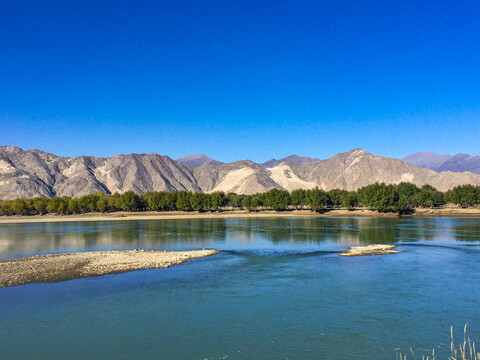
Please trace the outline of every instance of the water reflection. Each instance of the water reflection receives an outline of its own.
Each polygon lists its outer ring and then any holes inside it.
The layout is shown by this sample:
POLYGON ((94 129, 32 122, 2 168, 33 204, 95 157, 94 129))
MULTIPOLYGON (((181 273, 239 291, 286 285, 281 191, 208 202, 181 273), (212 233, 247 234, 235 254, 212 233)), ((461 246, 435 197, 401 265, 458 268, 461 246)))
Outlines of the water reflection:
POLYGON ((480 222, 475 219, 460 219, 453 224, 452 229, 454 234, 457 241, 465 241, 469 242, 476 241, 480 241, 480 222))
POLYGON ((302 243, 306 242, 317 243, 328 241, 350 244, 373 243, 394 243, 402 241, 414 241, 423 240, 428 241, 434 239, 436 230, 435 219, 422 219, 418 221, 414 219, 392 219, 370 218, 341 218, 337 219, 321 218, 278 218, 274 219, 243 219, 228 225, 228 231, 240 231, 257 238, 259 233, 273 243, 288 242, 295 242, 302 243))
POLYGON ((237 248, 284 246, 316 246, 320 244, 340 244, 344 245, 374 243, 418 242, 429 241, 480 241, 480 219, 435 219, 327 218, 250 218, 246 219, 199 219, 139 221, 44 223, 20 224, 0 224, 0 257, 22 256, 28 254, 76 251, 143 248, 148 249, 187 249, 209 247, 233 250, 237 248))

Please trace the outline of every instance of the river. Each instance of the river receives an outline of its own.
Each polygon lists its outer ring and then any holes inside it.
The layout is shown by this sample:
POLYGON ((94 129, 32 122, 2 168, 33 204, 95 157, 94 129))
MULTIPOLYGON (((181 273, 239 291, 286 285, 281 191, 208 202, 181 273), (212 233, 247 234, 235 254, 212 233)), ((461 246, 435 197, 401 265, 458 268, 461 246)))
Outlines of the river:
POLYGON ((411 359, 410 346, 418 359, 431 353, 432 349, 442 358, 450 353, 450 326, 454 327, 455 343, 463 341, 463 326, 468 322, 468 336, 480 342, 480 219, 460 218, 417 219, 413 218, 249 218, 245 219, 207 219, 0 224, 0 260, 38 254, 101 250, 140 249, 180 250, 210 248, 224 250, 220 254, 166 269, 148 270, 48 284, 36 284, 0 289, 0 359, 337 359, 393 360, 399 351, 411 359), (403 253, 383 256, 342 257, 337 254, 352 245, 376 243, 398 244, 403 253))

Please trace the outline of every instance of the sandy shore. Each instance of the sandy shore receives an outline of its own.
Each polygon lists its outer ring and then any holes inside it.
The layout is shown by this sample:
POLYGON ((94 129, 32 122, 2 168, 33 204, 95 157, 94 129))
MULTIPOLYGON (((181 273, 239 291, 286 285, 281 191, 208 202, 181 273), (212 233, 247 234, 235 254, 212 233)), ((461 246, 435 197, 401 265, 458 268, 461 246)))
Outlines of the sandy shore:
POLYGON ((480 208, 471 208, 449 207, 437 209, 419 208, 415 209, 414 217, 480 217, 480 208))
MULTIPOLYGON (((137 220, 159 220, 168 219, 172 220, 185 219, 213 219, 217 218, 221 219, 236 218, 281 218, 304 217, 371 217, 394 218, 399 216, 395 213, 381 213, 365 209, 356 209, 351 211, 343 209, 333 210, 323 213, 319 213, 307 210, 298 210, 281 212, 269 211, 252 212, 240 210, 216 212, 206 212, 202 213, 196 212, 184 212, 180 211, 160 212, 149 211, 141 212, 88 213, 84 214, 66 215, 54 215, 50 214, 44 215, 22 216, 0 216, 0 224, 13 223, 63 222, 92 221, 114 221, 137 220)), ((480 208, 445 208, 441 209, 415 209, 415 212, 408 217, 480 217, 480 208)))
POLYGON ((344 252, 338 255, 343 256, 356 256, 377 255, 383 255, 394 254, 403 252, 404 251, 394 250, 397 245, 392 245, 374 244, 376 245, 359 246, 355 246, 351 247, 344 252))
POLYGON ((42 282, 55 282, 86 277, 98 276, 147 269, 164 268, 183 263, 192 259, 210 256, 218 253, 220 251, 212 250, 186 251, 181 252, 171 251, 156 251, 134 250, 132 251, 117 251, 91 252, 35 256, 25 258, 0 261, 0 288, 42 282))
POLYGON ((300 217, 397 217, 397 214, 391 213, 380 213, 373 211, 362 209, 352 211, 344 210, 334 210, 323 213, 319 213, 307 210, 300 210, 280 212, 270 211, 253 212, 245 211, 225 211, 212 213, 208 212, 201 213, 197 212, 183 212, 179 211, 161 212, 148 211, 144 212, 133 212, 97 213, 89 213, 78 215, 53 215, 49 214, 45 215, 21 216, 0 216, 0 224, 4 223, 51 222, 90 221, 114 221, 137 220, 157 220, 168 219, 172 220, 185 219, 213 219, 218 218, 222 219, 235 218, 277 218, 281 217, 285 218, 300 217))

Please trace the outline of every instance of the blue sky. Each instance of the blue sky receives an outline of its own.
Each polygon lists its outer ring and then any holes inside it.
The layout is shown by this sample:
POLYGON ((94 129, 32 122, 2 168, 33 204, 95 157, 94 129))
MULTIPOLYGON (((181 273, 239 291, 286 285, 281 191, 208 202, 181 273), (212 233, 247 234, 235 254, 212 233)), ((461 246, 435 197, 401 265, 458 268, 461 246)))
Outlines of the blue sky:
POLYGON ((240 1, 81 1, 0 1, 0 144, 40 149, 67 156, 90 155, 109 156, 119 153, 160 153, 175 158, 192 153, 201 153, 226 162, 247 158, 258 161, 295 154, 323 158, 358 147, 376 154, 397 157, 424 150, 453 154, 460 152, 480 155, 480 1, 240 1))

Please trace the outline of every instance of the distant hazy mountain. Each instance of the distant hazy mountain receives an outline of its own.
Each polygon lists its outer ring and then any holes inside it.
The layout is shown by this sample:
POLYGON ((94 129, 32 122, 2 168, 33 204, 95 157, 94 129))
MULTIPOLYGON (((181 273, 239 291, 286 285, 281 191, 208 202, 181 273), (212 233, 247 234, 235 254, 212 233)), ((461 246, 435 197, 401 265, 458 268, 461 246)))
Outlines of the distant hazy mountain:
POLYGON ((0 199, 29 198, 39 196, 79 196, 99 191, 106 193, 123 192, 131 190, 141 194, 150 191, 165 191, 184 190, 196 192, 211 192, 218 191, 250 194, 267 191, 274 188, 288 190, 318 188, 326 190, 336 188, 351 190, 376 182, 397 183, 404 181, 411 182, 419 186, 430 184, 443 191, 464 184, 480 185, 480 175, 469 172, 437 172, 417 167, 400 160, 376 156, 360 149, 338 154, 326 160, 318 160, 307 163, 285 161, 274 167, 266 168, 249 160, 244 160, 226 164, 205 163, 199 166, 186 166, 168 157, 155 154, 140 154, 118 155, 108 158, 82 156, 75 158, 61 157, 38 150, 23 150, 17 147, 3 146, 0 150, 0 199))
POLYGON ((284 158, 278 160, 274 159, 273 158, 267 161, 262 164, 261 165, 266 168, 271 168, 276 166, 284 162, 289 163, 310 163, 322 161, 320 159, 308 157, 301 157, 294 154, 284 158))
POLYGON ((439 167, 439 171, 458 171, 456 172, 470 171, 475 173, 480 174, 480 156, 473 156, 466 154, 461 154, 461 153, 452 157, 446 161, 439 167))
POLYGON ((410 164, 414 165, 418 167, 431 169, 436 171, 440 165, 451 158, 453 156, 447 155, 438 154, 432 151, 427 151, 425 152, 418 152, 414 154, 411 154, 405 157, 401 158, 401 160, 410 164))
POLYGON ((480 156, 473 156, 461 153, 454 156, 448 155, 442 155, 429 151, 427 152, 421 152, 410 155, 401 159, 406 162, 419 167, 426 168, 441 172, 442 171, 446 171, 463 172, 468 171, 480 174, 480 156))
POLYGON ((213 159, 212 159, 202 154, 192 154, 180 158, 175 160, 178 162, 184 165, 191 166, 200 166, 206 163, 215 164, 221 164, 223 163, 213 159))

